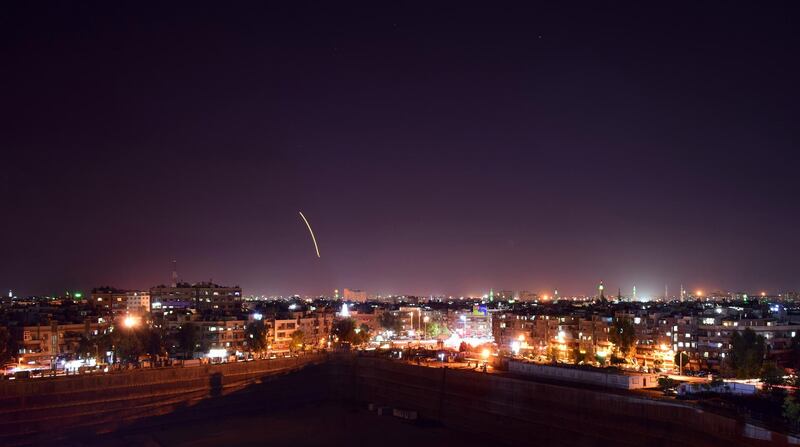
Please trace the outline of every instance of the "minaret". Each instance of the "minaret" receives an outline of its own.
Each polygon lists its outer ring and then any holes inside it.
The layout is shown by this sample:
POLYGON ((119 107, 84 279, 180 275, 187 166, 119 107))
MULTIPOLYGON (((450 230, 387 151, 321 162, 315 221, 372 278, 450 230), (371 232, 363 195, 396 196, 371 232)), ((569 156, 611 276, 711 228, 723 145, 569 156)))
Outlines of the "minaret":
POLYGON ((664 288, 665 292, 664 298, 665 296, 665 302, 669 301, 668 289, 668 285, 666 283, 664 288))
POLYGON ((636 287, 634 284, 632 292, 632 301, 634 301, 634 303, 637 299, 637 296, 636 287))
POLYGON ((173 260, 172 282, 170 286, 174 288, 177 287, 178 280, 177 265, 177 261, 173 260))
POLYGON ((683 302, 685 298, 685 291, 682 284, 680 286, 680 291, 679 298, 681 302, 683 302))
POLYGON ((621 289, 622 288, 618 288, 618 292, 617 299, 618 302, 622 302, 621 289))
POLYGON ((601 279, 599 286, 598 285, 599 297, 599 301, 603 302, 605 301, 604 292, 604 284, 602 280, 601 279))

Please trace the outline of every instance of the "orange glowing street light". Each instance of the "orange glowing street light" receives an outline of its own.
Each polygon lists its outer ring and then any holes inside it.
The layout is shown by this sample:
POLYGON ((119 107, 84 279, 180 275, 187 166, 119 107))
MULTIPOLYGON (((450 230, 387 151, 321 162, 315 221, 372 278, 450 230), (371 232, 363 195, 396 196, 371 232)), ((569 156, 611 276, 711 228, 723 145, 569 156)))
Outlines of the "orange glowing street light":
POLYGON ((135 317, 129 315, 124 318, 123 322, 123 326, 127 328, 132 328, 139 325, 139 319, 135 317))

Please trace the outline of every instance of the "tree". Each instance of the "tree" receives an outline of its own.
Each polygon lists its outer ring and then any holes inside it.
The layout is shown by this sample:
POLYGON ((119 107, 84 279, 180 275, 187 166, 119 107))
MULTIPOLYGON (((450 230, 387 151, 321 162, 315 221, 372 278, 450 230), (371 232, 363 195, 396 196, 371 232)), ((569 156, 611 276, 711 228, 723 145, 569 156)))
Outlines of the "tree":
POLYGON ((757 335, 751 328, 746 328, 743 332, 736 331, 731 338, 731 346, 729 366, 736 378, 745 379, 758 377, 761 370, 766 351, 765 342, 763 336, 757 335))
POLYGON ((114 347, 114 342, 112 338, 113 332, 108 332, 102 335, 97 336, 87 340, 87 343, 91 343, 91 348, 95 350, 95 352, 100 353, 100 352, 105 353, 109 351, 113 351, 114 347))
POLYGON ((782 385, 786 383, 784 377, 785 371, 777 366, 775 363, 768 363, 763 366, 760 375, 760 381, 764 384, 766 389, 768 390, 777 385, 782 385))
POLYGON ((388 331, 392 331, 397 334, 402 331, 402 322, 398 316, 390 312, 385 312, 379 316, 378 321, 381 327, 388 331))
POLYGON ((145 348, 140 334, 135 329, 123 330, 117 327, 112 333, 112 337, 114 344, 114 350, 120 362, 133 363, 138 363, 139 357, 145 353, 145 348))
POLYGON ((353 319, 349 318, 345 318, 334 321, 331 332, 336 338, 338 344, 360 345, 366 343, 370 340, 370 327, 364 324, 357 328, 353 319))
POLYGON ((10 332, 7 327, 0 327, 0 366, 13 358, 15 351, 13 348, 13 341, 10 332))
POLYGON ((81 335, 78 341, 78 345, 76 349, 76 354, 77 352, 79 358, 92 358, 96 356, 99 352, 98 339, 101 337, 88 337, 84 335, 81 335))
POLYGON ((362 323, 359 327, 357 331, 359 338, 359 344, 364 344, 369 343, 372 337, 372 329, 366 324, 362 323))
POLYGON ((304 346, 304 339, 305 335, 302 330, 297 330, 292 333, 291 338, 290 351, 302 350, 304 346))
POLYGON ((164 336, 161 332, 153 328, 149 328, 138 332, 142 342, 145 353, 151 357, 151 361, 155 362, 158 357, 166 356, 166 345, 164 336))
POLYGON ((785 397, 783 404, 783 415, 786 420, 791 424, 793 428, 797 429, 800 425, 800 403, 798 403, 793 395, 789 395, 785 397))
POLYGON ((146 347, 146 335, 150 329, 142 329, 115 327, 114 329, 102 335, 90 338, 82 337, 78 343, 78 354, 88 357, 103 352, 112 351, 116 362, 125 363, 138 363, 139 357, 147 352, 146 347))
POLYGON ((689 355, 685 351, 681 351, 676 353, 674 359, 674 365, 679 368, 685 369, 688 365, 690 361, 689 355))
POLYGON ((449 329, 444 325, 437 322, 431 322, 427 324, 426 336, 430 338, 435 338, 443 334, 446 337, 450 335, 449 329))
POLYGON ((201 343, 202 337, 201 328, 193 323, 189 322, 181 326, 177 334, 177 343, 179 348, 184 355, 185 358, 191 358, 201 343))
POLYGON ((789 361, 789 366, 796 370, 800 370, 800 332, 796 332, 791 341, 791 345, 789 361))
POLYGON ((635 328, 630 319, 624 318, 617 318, 614 322, 609 330, 609 341, 614 344, 617 355, 625 359, 630 358, 633 356, 636 340, 635 328))
POLYGON ((267 337, 267 330, 263 321, 259 320, 255 320, 248 324, 245 329, 245 338, 248 346, 252 353, 260 355, 268 348, 267 337))
POLYGON ((332 326, 331 333, 335 338, 337 345, 348 344, 355 345, 359 341, 355 329, 355 323, 353 319, 349 318, 344 318, 334 321, 332 326))

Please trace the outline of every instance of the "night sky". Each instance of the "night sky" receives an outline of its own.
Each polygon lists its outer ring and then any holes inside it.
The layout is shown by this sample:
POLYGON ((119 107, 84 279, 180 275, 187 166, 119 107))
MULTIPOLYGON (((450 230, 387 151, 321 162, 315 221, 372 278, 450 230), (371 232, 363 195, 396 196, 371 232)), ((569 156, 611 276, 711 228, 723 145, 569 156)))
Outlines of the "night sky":
POLYGON ((797 11, 770 1, 735 10, 731 3, 660 3, 664 8, 598 5, 498 7, 376 1, 353 6, 285 2, 278 8, 240 2, 157 6, 30 2, 0 15, 2 196, 0 287, 26 296, 103 285, 142 289, 170 281, 171 261, 176 258, 181 279, 242 285, 246 294, 320 294, 350 286, 374 293, 483 294, 493 287, 590 295, 601 278, 609 291, 637 289, 645 296, 679 289, 774 291, 800 288, 800 171, 797 160, 800 41, 797 11), (299 211, 304 211, 317 236, 322 256, 319 260, 299 211))

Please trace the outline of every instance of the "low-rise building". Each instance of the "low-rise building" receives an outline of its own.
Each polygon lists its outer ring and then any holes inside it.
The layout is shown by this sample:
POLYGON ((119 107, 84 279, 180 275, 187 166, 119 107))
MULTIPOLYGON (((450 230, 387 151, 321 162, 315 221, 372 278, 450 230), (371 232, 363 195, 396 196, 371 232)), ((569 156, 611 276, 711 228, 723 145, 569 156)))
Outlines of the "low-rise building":
POLYGON ((59 360, 76 357, 78 348, 82 338, 89 339, 105 333, 110 326, 107 322, 96 319, 87 319, 82 323, 60 323, 53 321, 47 324, 13 327, 11 333, 14 344, 17 348, 18 363, 45 368, 54 368, 59 360))

